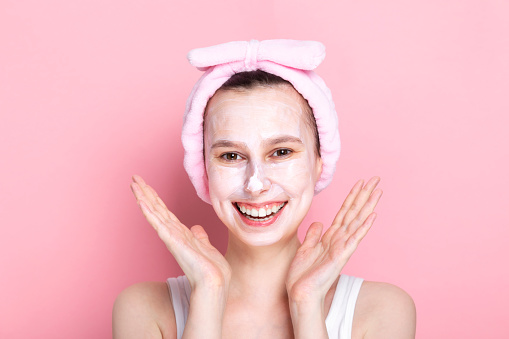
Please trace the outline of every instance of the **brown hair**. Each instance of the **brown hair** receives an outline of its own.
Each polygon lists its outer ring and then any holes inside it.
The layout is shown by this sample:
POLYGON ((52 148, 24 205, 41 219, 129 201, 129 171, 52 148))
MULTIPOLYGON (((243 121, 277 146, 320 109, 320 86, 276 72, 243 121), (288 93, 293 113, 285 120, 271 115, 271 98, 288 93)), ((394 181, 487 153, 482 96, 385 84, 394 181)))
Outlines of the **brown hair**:
MULTIPOLYGON (((249 71, 236 73, 225 82, 218 90, 234 90, 238 91, 249 90, 258 87, 268 87, 281 85, 284 86, 289 86, 294 89, 293 85, 288 81, 276 75, 260 70, 253 71, 249 71)), ((306 122, 311 129, 315 138, 315 146, 316 154, 321 158, 320 149, 320 142, 317 127, 312 108, 309 105, 308 101, 299 93, 305 104, 306 117, 306 122)), ((205 115, 208 107, 208 103, 205 109, 205 115)))

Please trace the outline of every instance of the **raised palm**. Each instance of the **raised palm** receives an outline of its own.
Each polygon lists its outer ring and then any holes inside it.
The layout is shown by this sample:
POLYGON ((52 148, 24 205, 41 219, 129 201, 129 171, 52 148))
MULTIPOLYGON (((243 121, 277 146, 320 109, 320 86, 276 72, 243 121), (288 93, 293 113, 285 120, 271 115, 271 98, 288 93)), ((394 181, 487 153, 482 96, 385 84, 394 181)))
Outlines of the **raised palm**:
POLYGON ((286 285, 289 296, 295 301, 304 303, 323 300, 326 294, 357 247, 360 242, 368 232, 376 217, 373 211, 382 194, 380 189, 374 190, 380 180, 380 177, 372 177, 364 187, 362 187, 364 180, 359 180, 353 187, 335 218, 330 228, 321 236, 323 227, 321 223, 314 223, 309 227, 304 240, 297 252, 290 266, 286 281, 286 285))
POLYGON ((140 176, 134 175, 131 188, 144 215, 148 221, 156 231, 176 260, 188 279, 193 289, 199 286, 215 288, 228 287, 231 276, 231 269, 229 264, 224 257, 210 242, 207 234, 202 226, 196 225, 190 228, 190 229, 181 223, 172 212, 170 212, 162 200, 157 194, 153 188, 146 184, 140 176))

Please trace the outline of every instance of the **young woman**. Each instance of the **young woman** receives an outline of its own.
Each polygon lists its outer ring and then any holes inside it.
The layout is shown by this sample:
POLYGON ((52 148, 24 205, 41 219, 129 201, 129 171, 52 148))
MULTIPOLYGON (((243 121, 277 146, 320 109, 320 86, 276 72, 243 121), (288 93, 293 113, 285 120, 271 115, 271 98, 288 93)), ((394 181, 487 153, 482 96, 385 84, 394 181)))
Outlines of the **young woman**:
POLYGON ((153 189, 139 176, 133 176, 132 190, 143 213, 177 261, 185 275, 162 282, 139 283, 127 288, 118 296, 113 309, 113 338, 415 338, 415 308, 412 299, 402 290, 390 284, 366 281, 341 274, 342 269, 375 220, 374 209, 383 192, 377 186, 381 178, 373 177, 366 183, 360 179, 353 187, 328 230, 322 235, 323 224, 313 222, 301 244, 296 233, 310 207, 313 197, 330 182, 339 153, 339 137, 335 110, 329 91, 321 79, 312 71, 324 58, 324 46, 318 43, 287 40, 236 42, 191 51, 189 57, 192 64, 206 71, 195 87, 188 101, 182 139, 186 151, 185 166, 200 197, 211 205, 228 230, 228 247, 224 256, 210 244, 205 228, 201 226, 186 227, 168 209, 153 189))

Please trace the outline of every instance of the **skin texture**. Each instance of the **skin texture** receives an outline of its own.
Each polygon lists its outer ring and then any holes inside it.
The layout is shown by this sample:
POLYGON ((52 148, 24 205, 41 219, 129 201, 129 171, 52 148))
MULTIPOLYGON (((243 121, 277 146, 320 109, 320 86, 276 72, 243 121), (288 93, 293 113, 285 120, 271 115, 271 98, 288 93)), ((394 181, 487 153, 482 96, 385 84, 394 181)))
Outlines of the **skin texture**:
MULTIPOLYGON (((179 222, 149 185, 140 176, 133 176, 132 190, 143 213, 177 261, 189 280, 192 288, 189 314, 183 338, 327 338, 325 322, 341 271, 344 266, 374 222, 376 215, 373 211, 383 192, 376 188, 381 178, 373 177, 365 185, 362 179, 354 185, 329 229, 322 235, 323 226, 319 223, 311 224, 301 245, 296 233, 311 204, 315 184, 321 173, 321 161, 315 153, 312 132, 306 123, 298 93, 290 86, 260 87, 247 91, 219 91, 209 102, 205 125, 205 158, 211 201, 215 212, 229 230, 228 248, 224 256, 211 245, 203 227, 198 225, 189 228, 179 222), (247 220, 236 207, 236 202, 259 207, 269 202, 286 203, 269 225, 262 227, 247 220)), ((164 283, 142 283, 127 288, 117 298, 113 311, 113 338, 176 338, 176 330, 171 298, 164 283)), ((352 338, 413 338, 415 334, 415 307, 411 298, 402 290, 392 285, 373 282, 363 282, 355 310, 352 338)))

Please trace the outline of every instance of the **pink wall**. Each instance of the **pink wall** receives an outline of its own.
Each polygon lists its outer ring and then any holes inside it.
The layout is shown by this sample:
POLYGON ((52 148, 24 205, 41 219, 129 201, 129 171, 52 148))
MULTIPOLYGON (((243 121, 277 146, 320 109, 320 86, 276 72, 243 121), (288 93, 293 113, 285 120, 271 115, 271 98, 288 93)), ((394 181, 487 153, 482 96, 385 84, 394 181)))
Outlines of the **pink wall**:
POLYGON ((327 46, 328 56, 318 71, 331 87, 340 115, 342 152, 333 184, 317 197, 308 219, 329 223, 356 179, 380 175, 383 194, 375 226, 345 268, 345 273, 397 284, 412 294, 418 309, 417 338, 508 338, 507 312, 509 273, 504 263, 508 257, 509 217, 508 119, 509 67, 509 4, 504 0, 478 1, 294 1, 172 1, 2 1, 0 8, 0 223, 0 338, 108 338, 111 334, 111 308, 117 294, 125 287, 138 281, 159 280, 181 273, 178 266, 141 214, 129 189, 130 175, 138 173, 154 186, 176 215, 187 224, 204 224, 216 246, 224 251, 226 233, 209 206, 198 200, 182 167, 182 148, 179 136, 185 100, 199 74, 184 58, 189 49, 234 40, 281 38, 320 40, 327 46))

